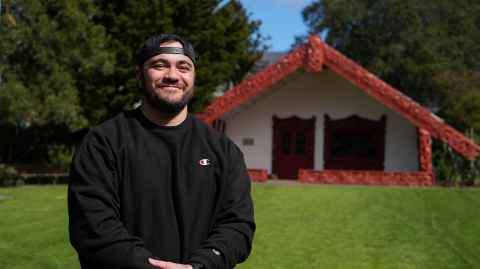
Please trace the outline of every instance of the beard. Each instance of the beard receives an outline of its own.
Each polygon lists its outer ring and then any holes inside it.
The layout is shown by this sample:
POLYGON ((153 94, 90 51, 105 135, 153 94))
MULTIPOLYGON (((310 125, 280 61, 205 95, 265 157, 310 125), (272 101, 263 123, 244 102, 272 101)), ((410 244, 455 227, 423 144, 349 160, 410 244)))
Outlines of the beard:
POLYGON ((172 115, 178 114, 180 112, 186 107, 193 96, 194 91, 193 86, 190 89, 186 90, 180 100, 172 101, 155 94, 155 91, 147 90, 145 85, 143 85, 143 90, 145 98, 144 97, 145 102, 148 102, 152 107, 156 109, 160 112, 165 114, 172 115))

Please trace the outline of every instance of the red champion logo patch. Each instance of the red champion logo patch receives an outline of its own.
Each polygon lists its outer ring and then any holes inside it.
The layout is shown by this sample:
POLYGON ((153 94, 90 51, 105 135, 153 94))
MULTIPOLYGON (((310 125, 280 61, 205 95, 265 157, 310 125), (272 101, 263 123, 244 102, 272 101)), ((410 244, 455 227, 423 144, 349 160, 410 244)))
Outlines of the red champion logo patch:
POLYGON ((210 160, 208 159, 202 159, 198 161, 199 164, 203 166, 207 166, 210 165, 210 160))

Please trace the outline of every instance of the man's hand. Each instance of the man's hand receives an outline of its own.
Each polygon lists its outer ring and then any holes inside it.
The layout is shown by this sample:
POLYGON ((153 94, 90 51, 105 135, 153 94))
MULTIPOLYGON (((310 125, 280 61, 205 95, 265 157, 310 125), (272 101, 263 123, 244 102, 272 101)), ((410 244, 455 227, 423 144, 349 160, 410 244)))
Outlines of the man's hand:
POLYGON ((149 258, 149 263, 154 266, 161 269, 192 269, 192 267, 191 265, 172 263, 174 262, 170 262, 149 258))

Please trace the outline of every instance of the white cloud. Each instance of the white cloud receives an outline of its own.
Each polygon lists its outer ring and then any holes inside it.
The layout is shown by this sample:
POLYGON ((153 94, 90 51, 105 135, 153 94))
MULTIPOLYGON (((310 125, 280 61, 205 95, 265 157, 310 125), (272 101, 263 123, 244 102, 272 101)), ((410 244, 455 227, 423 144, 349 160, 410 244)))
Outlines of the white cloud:
POLYGON ((270 0, 274 3, 273 4, 281 6, 287 6, 293 8, 302 8, 314 1, 311 0, 270 0))

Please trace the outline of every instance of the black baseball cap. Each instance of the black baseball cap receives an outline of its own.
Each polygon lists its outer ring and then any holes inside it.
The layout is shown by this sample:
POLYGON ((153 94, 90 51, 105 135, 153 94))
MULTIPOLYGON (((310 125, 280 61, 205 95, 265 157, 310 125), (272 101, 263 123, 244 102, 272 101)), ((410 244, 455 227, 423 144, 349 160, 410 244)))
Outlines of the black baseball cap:
POLYGON ((179 36, 174 34, 158 34, 160 35, 155 35, 147 39, 140 48, 137 53, 137 62, 138 66, 142 67, 145 62, 149 59, 159 54, 182 54, 188 57, 192 60, 193 64, 196 65, 196 55, 193 46, 190 42, 179 36), (173 47, 160 47, 161 44, 168 41, 177 41, 182 44, 183 48, 173 47))

